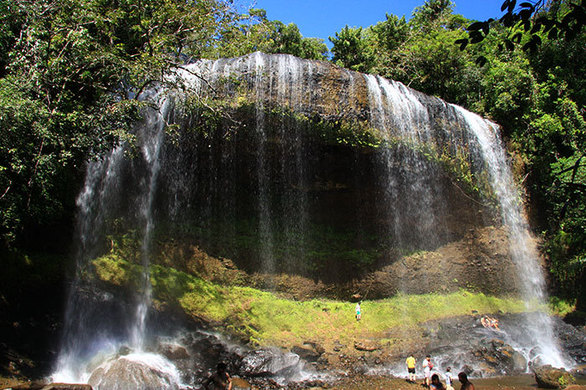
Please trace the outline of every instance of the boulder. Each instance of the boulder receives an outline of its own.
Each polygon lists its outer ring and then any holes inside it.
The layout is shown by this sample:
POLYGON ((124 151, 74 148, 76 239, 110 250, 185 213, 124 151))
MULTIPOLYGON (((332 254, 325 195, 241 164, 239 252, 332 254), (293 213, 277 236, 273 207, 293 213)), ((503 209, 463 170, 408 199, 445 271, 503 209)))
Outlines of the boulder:
POLYGON ((490 370, 484 373, 490 375, 509 375, 520 374, 526 371, 527 361, 524 356, 502 340, 498 339, 482 339, 478 348, 474 353, 478 360, 491 367, 490 370))
POLYGON ((159 352, 166 357, 171 360, 176 360, 187 359, 190 357, 189 353, 185 347, 177 344, 162 344, 159 348, 159 352))
POLYGON ((179 373, 173 365, 165 359, 158 355, 146 354, 131 354, 107 362, 101 365, 93 371, 88 381, 89 384, 93 387, 112 390, 134 390, 139 386, 144 389, 178 390, 181 382, 179 373))
POLYGON ((302 359, 309 362, 316 362, 321 356, 325 352, 324 348, 320 345, 314 342, 304 342, 303 346, 295 346, 292 348, 292 352, 298 355, 302 359))
POLYGON ((236 377, 232 377, 232 390, 252 390, 252 385, 247 381, 241 378, 236 377))
POLYGON ((6 389, 23 390, 92 390, 91 386, 87 384, 79 384, 57 383, 45 383, 38 381, 30 382, 25 384, 21 384, 13 385, 6 389))
POLYGON ((542 366, 536 367, 533 370, 535 377, 537 383, 539 387, 543 388, 560 389, 564 389, 571 384, 575 382, 574 378, 565 370, 562 368, 556 368, 549 365, 542 366))
POLYGON ((277 349, 268 348, 266 349, 261 349, 249 352, 243 356, 240 369, 241 374, 245 376, 271 376, 280 374, 286 371, 295 369, 299 365, 300 359, 298 355, 293 353, 284 353, 277 349))
POLYGON ((371 352, 376 350, 380 348, 381 347, 377 344, 372 342, 355 342, 354 347, 356 350, 363 351, 371 352))

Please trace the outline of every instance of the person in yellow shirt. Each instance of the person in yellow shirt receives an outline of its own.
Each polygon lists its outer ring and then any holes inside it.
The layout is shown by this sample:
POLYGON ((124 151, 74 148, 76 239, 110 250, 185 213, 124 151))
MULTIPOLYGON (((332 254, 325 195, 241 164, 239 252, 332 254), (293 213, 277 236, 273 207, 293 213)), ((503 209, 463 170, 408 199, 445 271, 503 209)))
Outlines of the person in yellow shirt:
POLYGON ((408 381, 412 383, 416 383, 416 375, 415 371, 416 363, 415 359, 411 353, 407 359, 406 358, 406 362, 408 373, 408 381))

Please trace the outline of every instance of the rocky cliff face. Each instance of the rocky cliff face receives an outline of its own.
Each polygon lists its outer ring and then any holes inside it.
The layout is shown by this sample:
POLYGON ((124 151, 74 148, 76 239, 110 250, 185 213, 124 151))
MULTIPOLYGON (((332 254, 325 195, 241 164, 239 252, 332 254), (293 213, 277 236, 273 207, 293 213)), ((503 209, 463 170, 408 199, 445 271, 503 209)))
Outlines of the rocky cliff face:
MULTIPOLYGON (((399 83, 342 69, 326 62, 300 60, 292 56, 255 53, 241 58, 199 62, 188 67, 186 96, 177 99, 165 120, 176 124, 162 150, 155 205, 159 239, 172 237, 186 245, 195 245, 213 257, 225 258, 250 275, 296 275, 327 284, 329 292, 342 283, 344 292, 365 290, 364 279, 368 280, 375 297, 387 296, 403 290, 412 292, 443 291, 472 286, 486 292, 506 292, 516 289, 515 283, 505 286, 486 274, 506 274, 512 269, 502 229, 485 227, 500 224, 480 148, 469 123, 456 107, 412 90, 399 83)), ((133 183, 141 161, 134 161, 132 169, 125 170, 123 181, 133 183)), ((132 217, 124 215, 121 220, 132 225, 132 217)), ((482 121, 493 132, 497 130, 491 123, 482 121)), ((121 209, 133 208, 124 204, 121 209)))

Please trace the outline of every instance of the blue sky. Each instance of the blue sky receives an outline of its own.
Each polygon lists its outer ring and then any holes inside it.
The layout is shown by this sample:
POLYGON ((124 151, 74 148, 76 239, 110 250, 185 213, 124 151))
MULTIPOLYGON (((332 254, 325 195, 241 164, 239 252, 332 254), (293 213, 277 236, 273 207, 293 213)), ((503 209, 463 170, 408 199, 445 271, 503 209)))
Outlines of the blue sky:
MULTIPOLYGON (((345 26, 356 27, 367 27, 385 19, 386 13, 402 16, 409 18, 413 10, 424 3, 425 0, 273 0, 240 0, 241 6, 249 8, 261 8, 266 10, 268 19, 273 20, 279 20, 286 24, 295 23, 304 37, 313 37, 322 38, 331 47, 328 37, 333 36, 345 26)), ((455 13, 461 14, 470 19, 482 20, 499 17, 503 14, 499 10, 504 0, 452 0, 455 5, 455 13)))

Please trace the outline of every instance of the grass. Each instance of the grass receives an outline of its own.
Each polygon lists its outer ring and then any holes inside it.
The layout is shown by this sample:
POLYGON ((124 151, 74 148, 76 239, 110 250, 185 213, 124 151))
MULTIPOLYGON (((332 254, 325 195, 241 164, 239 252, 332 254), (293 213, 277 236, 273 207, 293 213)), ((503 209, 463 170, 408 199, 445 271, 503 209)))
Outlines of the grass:
MULTIPOLYGON (((496 297, 462 290, 452 294, 397 295, 391 298, 362 302, 363 317, 359 323, 354 318, 355 302, 324 300, 297 301, 281 298, 275 294, 247 287, 218 285, 168 267, 153 265, 151 269, 151 278, 155 299, 180 306, 187 314, 211 323, 253 344, 260 345, 276 345, 286 347, 300 344, 308 340, 318 340, 325 345, 337 341, 350 345, 357 340, 374 340, 379 343, 392 342, 394 338, 418 329, 419 324, 432 320, 475 313, 484 314, 501 312, 514 313, 526 310, 524 302, 515 298, 496 297)), ((108 283, 132 286, 139 266, 125 261, 116 256, 105 256, 94 261, 98 277, 108 283)), ((560 313, 570 310, 570 306, 558 302, 554 312, 560 313)))

